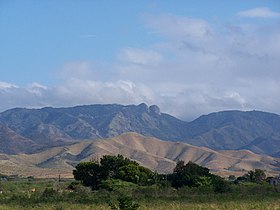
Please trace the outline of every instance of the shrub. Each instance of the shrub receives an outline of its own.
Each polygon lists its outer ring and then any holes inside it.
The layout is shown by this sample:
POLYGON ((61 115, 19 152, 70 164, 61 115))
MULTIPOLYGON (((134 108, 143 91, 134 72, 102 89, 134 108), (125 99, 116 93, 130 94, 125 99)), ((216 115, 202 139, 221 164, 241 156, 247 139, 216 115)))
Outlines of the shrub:
POLYGON ((132 188, 136 188, 138 186, 135 184, 130 182, 119 180, 121 179, 109 179, 102 181, 101 185, 100 186, 100 187, 109 191, 118 191, 124 189, 132 188))
POLYGON ((56 198, 59 194, 57 191, 52 188, 47 188, 43 191, 42 196, 42 197, 47 198, 56 198))
POLYGON ((231 191, 230 184, 229 182, 218 176, 213 176, 212 180, 214 191, 214 192, 219 193, 223 193, 231 191))
POLYGON ((111 208, 113 210, 135 210, 139 208, 139 204, 133 201, 131 197, 123 196, 122 196, 117 199, 118 202, 116 203, 109 202, 108 204, 111 208))

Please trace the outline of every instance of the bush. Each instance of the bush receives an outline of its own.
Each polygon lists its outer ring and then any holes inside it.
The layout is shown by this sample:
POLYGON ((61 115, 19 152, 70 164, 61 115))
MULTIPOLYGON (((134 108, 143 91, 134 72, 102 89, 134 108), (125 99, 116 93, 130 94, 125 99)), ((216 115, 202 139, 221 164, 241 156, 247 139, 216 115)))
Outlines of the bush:
POLYGON ((213 176, 212 180, 214 192, 219 193, 223 193, 232 191, 231 190, 230 183, 222 178, 218 176, 213 176))
POLYGON ((135 188, 138 186, 135 184, 130 182, 124 181, 117 179, 109 179, 102 181, 102 182, 100 186, 100 188, 107 189, 105 190, 112 191, 117 191, 127 189, 135 188))
POLYGON ((43 191, 42 196, 44 198, 57 198, 59 194, 57 191, 52 188, 47 188, 43 191))
POLYGON ((118 202, 116 203, 109 202, 108 204, 111 208, 113 210, 135 210, 139 208, 139 204, 133 201, 131 197, 123 196, 122 196, 118 198, 118 202))

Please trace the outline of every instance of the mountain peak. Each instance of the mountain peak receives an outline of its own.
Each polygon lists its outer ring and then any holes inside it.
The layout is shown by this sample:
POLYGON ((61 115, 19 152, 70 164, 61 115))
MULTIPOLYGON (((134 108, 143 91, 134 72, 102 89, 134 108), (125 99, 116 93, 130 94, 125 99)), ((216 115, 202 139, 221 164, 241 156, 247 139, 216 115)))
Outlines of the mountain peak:
POLYGON ((149 107, 149 111, 154 114, 159 115, 161 114, 160 109, 157 105, 152 105, 149 107))
POLYGON ((142 111, 146 111, 145 112, 149 111, 149 107, 146 105, 148 104, 142 103, 138 105, 137 108, 142 111))

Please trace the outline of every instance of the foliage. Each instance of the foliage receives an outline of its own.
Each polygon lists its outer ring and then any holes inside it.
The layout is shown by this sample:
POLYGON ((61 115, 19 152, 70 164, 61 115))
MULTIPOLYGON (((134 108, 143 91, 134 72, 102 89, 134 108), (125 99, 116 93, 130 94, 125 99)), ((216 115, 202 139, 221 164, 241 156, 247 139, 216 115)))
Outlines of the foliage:
POLYGON ((150 170, 144 167, 139 165, 138 163, 127 158, 125 158, 121 155, 114 156, 106 155, 101 158, 100 163, 92 162, 82 162, 77 165, 75 170, 73 172, 75 180, 80 180, 86 186, 90 186, 94 189, 99 189, 101 185, 105 180, 112 179, 121 179, 119 180, 130 182, 141 185, 149 185, 155 183, 155 177, 154 173, 150 170))
POLYGON ((23 180, 2 181, 2 186, 3 194, 0 194, 0 209, 15 210, 44 209, 48 210, 59 209, 67 209, 71 210, 80 209, 101 209, 99 210, 111 209, 108 205, 108 199, 119 208, 121 206, 118 199, 125 195, 133 199, 132 203, 136 203, 142 206, 138 209, 245 209, 280 209, 280 195, 276 187, 265 183, 260 184, 251 182, 247 182, 240 184, 230 184, 231 190, 224 193, 217 193, 212 186, 206 186, 192 187, 184 186, 178 189, 170 187, 163 187, 154 185, 150 186, 141 186, 131 183, 118 180, 110 180, 115 183, 116 188, 123 185, 122 192, 116 191, 108 191, 100 188, 98 192, 93 191, 88 187, 83 186, 77 182, 72 183, 73 179, 60 182, 59 190, 56 189, 58 181, 54 179, 46 179, 30 181, 25 179, 23 180), (88 189, 87 191, 76 191, 80 187, 88 189), (68 189, 69 184, 74 186, 74 191, 68 189), (31 188, 36 188, 36 193, 30 193, 31 188), (49 194, 52 196, 42 196, 49 194))
MULTIPOLYGON (((184 187, 194 188, 198 191, 213 193, 228 193, 232 191, 233 182, 238 184, 247 182, 252 183, 262 183, 266 176, 263 170, 257 169, 250 171, 243 176, 237 178, 233 176, 229 176, 230 182, 219 176, 211 174, 208 168, 200 166, 190 161, 186 164, 181 160, 177 162, 172 174, 158 174, 140 165, 136 162, 124 157, 121 155, 114 156, 106 155, 101 158, 100 163, 94 162, 83 162, 78 164, 73 172, 75 179, 82 181, 82 185, 89 186, 95 190, 102 188, 103 189, 120 193, 136 191, 141 186, 149 186, 154 185, 160 188, 167 188, 171 186, 177 189, 184 187)), ((73 184, 69 186, 69 187, 74 189, 76 185, 73 184)), ((155 190, 146 190, 145 193, 150 192, 155 190)), ((157 195, 160 193, 156 192, 154 193, 157 195)))
POLYGON ((49 198, 51 197, 54 198, 58 196, 58 192, 52 188, 47 188, 43 191, 42 196, 42 197, 49 198))
POLYGON ((212 175, 212 182, 214 190, 214 192, 218 193, 222 193, 229 192, 231 190, 229 182, 218 176, 214 175, 212 175))
POLYGON ((250 170, 252 171, 249 171, 247 175, 249 179, 249 181, 259 183, 264 180, 265 180, 266 176, 265 172, 263 170, 259 169, 255 169, 254 171, 250 170))
POLYGON ((250 182, 257 183, 261 183, 265 181, 266 177, 265 171, 260 169, 254 169, 256 170, 252 170, 240 177, 236 177, 238 178, 233 182, 238 183, 250 182))
POLYGON ((137 185, 133 183, 120 180, 121 179, 106 179, 108 180, 103 180, 101 184, 100 185, 101 188, 104 189, 108 190, 109 191, 116 191, 125 190, 131 188, 129 189, 137 188, 137 185))
POLYGON ((229 175, 228 180, 231 181, 235 181, 236 180, 236 176, 234 175, 229 175))
POLYGON ((98 185, 100 182, 100 181, 104 179, 104 172, 99 164, 94 162, 81 162, 76 166, 76 170, 73 171, 74 178, 77 180, 81 180, 84 185, 86 186, 90 186, 94 189, 97 189, 98 185))
POLYGON ((106 155, 102 157, 100 161, 100 165, 102 168, 104 174, 104 178, 111 178, 116 177, 117 174, 120 168, 124 166, 131 165, 139 166, 139 164, 135 161, 133 161, 127 158, 125 158, 121 155, 114 156, 108 155, 106 155))
POLYGON ((134 210, 138 209, 140 205, 137 203, 133 201, 131 197, 124 196, 120 196, 118 199, 118 203, 116 203, 108 202, 109 207, 110 206, 112 210, 134 210))
POLYGON ((169 175, 172 181, 172 186, 176 188, 182 187, 183 186, 196 187, 200 186, 204 184, 209 185, 210 183, 210 179, 205 177, 210 177, 210 173, 208 168, 202 167, 192 162, 191 161, 184 165, 184 161, 179 160, 181 161, 178 161, 174 170, 173 174, 169 175))

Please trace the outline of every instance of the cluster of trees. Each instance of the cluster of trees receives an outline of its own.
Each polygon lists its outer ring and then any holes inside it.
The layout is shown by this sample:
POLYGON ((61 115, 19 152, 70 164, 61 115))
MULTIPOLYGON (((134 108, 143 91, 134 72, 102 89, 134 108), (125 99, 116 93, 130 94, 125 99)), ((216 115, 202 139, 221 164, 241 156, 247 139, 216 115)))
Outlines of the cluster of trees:
POLYGON ((246 182, 261 183, 265 181, 266 181, 266 175, 264 170, 258 169, 254 169, 256 170, 251 170, 247 173, 242 176, 236 178, 234 175, 230 175, 229 177, 229 181, 235 181, 233 182, 237 184, 239 183, 246 182))
POLYGON ((204 186, 213 187, 215 192, 225 192, 229 190, 229 183, 225 180, 217 175, 211 174, 209 169, 205 167, 200 166, 192 162, 191 161, 186 164, 182 160, 178 161, 176 166, 174 169, 173 173, 169 175, 169 179, 171 180, 172 187, 179 188, 184 186, 193 187, 199 187, 204 186))
MULTIPOLYGON (((216 192, 226 192, 230 190, 230 183, 221 177, 210 173, 209 169, 198 165, 192 162, 185 163, 181 160, 177 162, 176 166, 171 174, 158 174, 145 167, 141 166, 136 162, 124 157, 121 155, 113 156, 109 155, 105 155, 99 161, 86 162, 82 162, 78 164, 73 172, 75 179, 81 181, 83 185, 92 187, 95 190, 101 187, 107 188, 113 185, 119 186, 124 185, 124 182, 145 186, 154 184, 159 185, 171 186, 175 188, 179 188, 184 186, 193 187, 199 187, 204 186, 211 187, 216 192)), ((254 171, 250 171, 242 176, 240 177, 230 176, 228 181, 233 181, 234 183, 251 182, 260 183, 264 181, 266 177, 265 172, 260 169, 255 169, 254 171)))
POLYGON ((173 187, 178 188, 183 186, 196 187, 203 185, 209 185, 211 181, 211 175, 208 168, 204 167, 202 167, 192 162, 188 162, 186 165, 182 160, 178 161, 176 166, 174 169, 173 173, 169 175, 173 187))
POLYGON ((112 183, 118 183, 118 181, 123 181, 140 185, 151 185, 155 184, 162 185, 170 185, 175 188, 179 188, 184 186, 193 187, 208 186, 213 187, 216 192, 223 192, 229 189, 228 183, 221 177, 211 174, 208 168, 200 166, 192 162, 184 163, 184 161, 178 161, 176 166, 172 174, 158 174, 140 165, 136 162, 124 157, 121 155, 114 156, 106 155, 100 159, 100 162, 82 162, 78 164, 73 172, 75 179, 81 181, 83 185, 92 187, 95 190, 106 185, 112 185, 112 183))
POLYGON ((127 158, 125 158, 121 155, 114 156, 108 155, 104 155, 100 160, 100 162, 82 162, 78 164, 73 172, 74 178, 78 180, 82 181, 83 185, 93 187, 91 188, 95 190, 101 187, 104 182, 110 180, 114 179, 123 181, 130 182, 140 185, 150 185, 155 183, 156 179, 156 174, 150 170, 144 167, 139 165, 138 163, 127 158))

